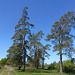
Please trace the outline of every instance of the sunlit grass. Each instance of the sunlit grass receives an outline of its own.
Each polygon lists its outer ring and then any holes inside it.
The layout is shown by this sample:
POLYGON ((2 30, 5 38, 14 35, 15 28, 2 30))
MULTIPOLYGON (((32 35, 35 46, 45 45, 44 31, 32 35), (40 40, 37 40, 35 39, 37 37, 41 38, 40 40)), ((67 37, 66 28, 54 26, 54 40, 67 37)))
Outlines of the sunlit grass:
MULTIPOLYGON (((2 68, 1 71, 2 71, 2 75, 8 75, 8 71, 9 73, 9 75, 75 75, 73 74, 67 74, 65 73, 61 74, 56 70, 51 70, 43 69, 45 70, 41 69, 34 70, 34 68, 30 69, 32 68, 27 67, 25 72, 23 72, 21 68, 21 70, 18 70, 18 67, 13 67, 13 70, 11 71, 8 70, 7 72, 6 68, 2 68)), ((22 66, 22 68, 23 68, 23 67, 22 66)))
POLYGON ((39 73, 31 72, 33 73, 23 72, 14 71, 14 75, 75 75, 73 74, 66 74, 54 73, 44 73, 46 72, 42 73, 38 72, 39 73))
POLYGON ((50 70, 44 69, 46 70, 41 69, 33 70, 35 69, 30 69, 27 67, 25 72, 22 72, 22 68, 21 70, 17 70, 17 68, 14 68, 14 71, 11 72, 15 75, 75 75, 73 74, 67 74, 65 73, 61 74, 56 70, 50 70))

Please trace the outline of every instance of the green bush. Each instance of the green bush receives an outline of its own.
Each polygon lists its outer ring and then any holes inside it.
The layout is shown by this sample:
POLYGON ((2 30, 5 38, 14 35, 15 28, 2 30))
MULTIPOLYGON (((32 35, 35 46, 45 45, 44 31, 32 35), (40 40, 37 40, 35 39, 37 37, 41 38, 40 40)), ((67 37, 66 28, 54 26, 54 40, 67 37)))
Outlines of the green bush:
POLYGON ((53 68, 50 64, 48 67, 48 70, 52 70, 53 68))
POLYGON ((52 70, 55 69, 56 69, 56 67, 57 63, 55 62, 51 63, 49 66, 48 64, 48 69, 52 70))
POLYGON ((74 63, 71 62, 71 60, 66 60, 68 61, 64 61, 63 64, 63 71, 69 73, 69 72, 73 72, 74 70, 74 63))

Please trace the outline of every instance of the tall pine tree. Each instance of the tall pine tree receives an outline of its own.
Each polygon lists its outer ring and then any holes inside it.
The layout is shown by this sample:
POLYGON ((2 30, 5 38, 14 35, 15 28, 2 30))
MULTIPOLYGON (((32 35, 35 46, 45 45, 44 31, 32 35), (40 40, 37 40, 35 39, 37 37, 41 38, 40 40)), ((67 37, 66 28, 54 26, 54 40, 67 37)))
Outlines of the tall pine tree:
POLYGON ((38 69, 39 63, 39 59, 41 56, 41 50, 40 49, 42 45, 40 41, 43 35, 44 35, 42 31, 40 31, 36 34, 33 33, 30 37, 29 39, 30 43, 30 48, 31 52, 30 50, 31 54, 33 54, 35 63, 35 69, 38 69))
POLYGON ((22 18, 19 20, 18 24, 16 25, 16 27, 15 27, 15 34, 12 39, 14 39, 16 41, 16 44, 22 42, 22 49, 23 49, 23 71, 25 71, 25 64, 26 64, 26 55, 27 55, 26 52, 28 51, 26 49, 27 48, 27 39, 26 38, 28 37, 28 35, 30 35, 30 27, 33 27, 35 25, 31 24, 28 22, 29 17, 28 17, 28 12, 27 12, 28 7, 26 7, 23 10, 22 18), (21 36, 21 42, 19 38, 21 36), (18 37, 18 38, 17 37, 18 37), (16 38, 17 38, 17 39, 16 38))
MULTIPOLYGON (((62 66, 62 55, 65 54, 64 52, 68 51, 67 47, 73 44, 69 44, 69 43, 73 43, 72 36, 70 33, 71 29, 70 30, 70 25, 73 20, 70 18, 72 15, 72 14, 68 12, 68 13, 61 17, 59 21, 55 22, 56 23, 52 26, 51 33, 53 34, 48 34, 47 37, 46 41, 48 41, 52 39, 52 43, 54 44, 54 48, 53 46, 54 50, 52 51, 58 51, 58 55, 60 55, 60 73, 63 73, 62 66)), ((71 46, 71 47, 72 47, 73 46, 71 46)))

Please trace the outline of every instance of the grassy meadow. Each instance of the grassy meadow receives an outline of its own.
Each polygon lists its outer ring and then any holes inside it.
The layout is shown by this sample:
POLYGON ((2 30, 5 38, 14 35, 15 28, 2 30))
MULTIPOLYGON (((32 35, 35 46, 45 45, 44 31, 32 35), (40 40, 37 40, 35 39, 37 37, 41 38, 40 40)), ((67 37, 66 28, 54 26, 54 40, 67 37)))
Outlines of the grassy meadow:
POLYGON ((48 70, 46 69, 42 70, 44 69, 40 69, 34 70, 32 67, 32 69, 27 67, 25 72, 22 72, 22 69, 20 70, 17 69, 17 67, 11 67, 12 69, 11 71, 10 69, 7 65, 7 67, 2 67, 2 69, 0 69, 0 75, 75 75, 75 74, 67 73, 60 74, 57 70, 48 70))

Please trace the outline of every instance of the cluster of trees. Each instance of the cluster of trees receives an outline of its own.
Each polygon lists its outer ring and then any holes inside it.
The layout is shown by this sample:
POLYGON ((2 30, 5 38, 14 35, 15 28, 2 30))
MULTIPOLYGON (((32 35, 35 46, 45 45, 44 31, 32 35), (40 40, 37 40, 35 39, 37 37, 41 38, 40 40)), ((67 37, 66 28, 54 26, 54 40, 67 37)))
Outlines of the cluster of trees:
POLYGON ((19 21, 17 26, 16 24, 15 30, 15 34, 12 38, 13 40, 13 44, 9 49, 7 52, 8 52, 7 58, 10 60, 8 60, 10 65, 11 63, 13 65, 14 64, 19 65, 19 68, 23 63, 23 71, 25 71, 26 57, 28 61, 28 64, 30 62, 36 65, 34 65, 36 70, 37 69, 38 69, 41 59, 43 63, 42 67, 44 68, 44 60, 45 58, 44 57, 49 55, 46 50, 49 50, 50 45, 48 44, 44 46, 43 46, 41 42, 40 42, 43 35, 44 35, 42 31, 39 31, 39 32, 35 34, 33 32, 31 35, 31 30, 30 30, 33 26, 34 28, 34 25, 29 23, 28 20, 29 19, 27 9, 29 8, 25 7, 23 11, 22 17, 19 21), (29 52, 29 54, 26 53, 29 52))
MULTIPOLYGON (((19 21, 15 28, 15 35, 12 37, 13 41, 13 45, 9 48, 7 57, 9 64, 13 64, 12 65, 14 64, 19 65, 19 70, 22 64, 23 66, 23 71, 25 71, 25 64, 30 63, 31 66, 31 63, 34 67, 35 65, 35 69, 38 69, 39 66, 42 61, 42 67, 44 70, 44 64, 45 56, 48 57, 50 53, 47 53, 47 50, 50 50, 51 45, 49 44, 43 45, 41 42, 41 40, 44 34, 42 31, 39 31, 39 32, 35 34, 34 32, 32 33, 31 34, 31 30, 34 26, 34 25, 29 23, 28 20, 29 19, 27 10, 28 8, 29 7, 25 7, 23 11, 22 17, 19 21), (26 63, 26 59, 27 57, 27 61, 26 63)), ((51 34, 48 34, 45 40, 46 41, 48 41, 53 40, 51 41, 54 45, 53 49, 54 48, 53 52, 54 51, 58 51, 58 55, 60 55, 60 73, 64 72, 63 71, 62 62, 62 55, 65 54, 70 56, 70 58, 75 51, 73 47, 73 39, 71 38, 75 37, 71 34, 70 35, 72 25, 74 27, 75 27, 74 24, 74 12, 68 12, 68 13, 61 17, 59 21, 55 22, 53 26, 52 25, 51 34)))

